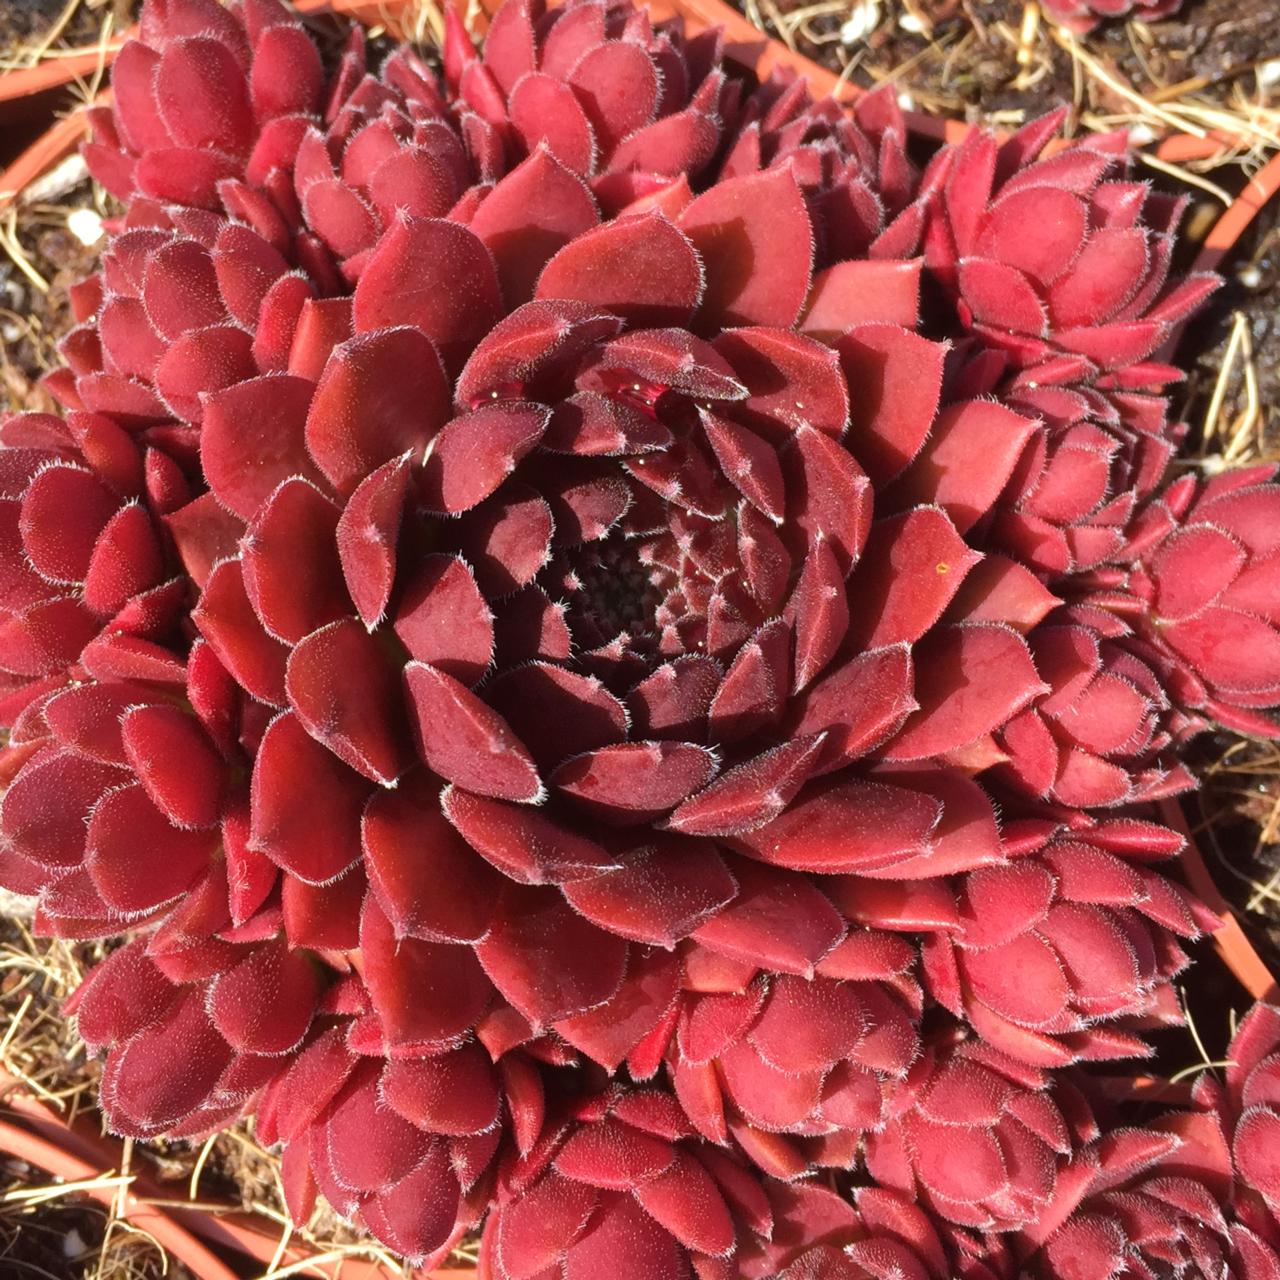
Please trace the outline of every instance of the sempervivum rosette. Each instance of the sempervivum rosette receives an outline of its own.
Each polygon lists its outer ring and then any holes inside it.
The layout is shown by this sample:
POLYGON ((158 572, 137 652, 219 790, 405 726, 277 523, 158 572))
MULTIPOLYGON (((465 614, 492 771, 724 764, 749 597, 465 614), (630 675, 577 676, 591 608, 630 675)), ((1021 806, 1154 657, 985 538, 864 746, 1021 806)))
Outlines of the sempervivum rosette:
MULTIPOLYGON (((1142 1129, 1119 1128, 1103 1135, 1083 1151, 1078 1174, 1068 1182, 1041 1221, 1010 1240, 1010 1255, 1024 1259, 1024 1274, 1035 1277, 1144 1274, 1196 1277, 1228 1276, 1242 1280, 1271 1280, 1280 1274, 1280 1189, 1276 1161, 1280 1088, 1280 1013, 1274 1005, 1259 1004, 1243 1019, 1228 1051, 1230 1063, 1221 1082, 1206 1071, 1195 1087, 1193 1108, 1160 1116, 1142 1129)), ((1000 1274, 1014 1274, 1010 1264, 1000 1274)))
POLYGON ((1274 585, 1280 545, 1276 538, 1277 495, 1270 466, 1223 473, 1200 484, 1190 475, 1177 480, 1132 526, 1129 545, 1114 563, 1080 579, 1080 607, 1116 633, 1121 643, 1161 675, 1162 682, 1189 716, 1212 719, 1246 733, 1270 736, 1276 731, 1268 709, 1280 702, 1280 637, 1274 585))
POLYGON ((1174 237, 1186 201, 1155 193, 1129 177, 1122 141, 1107 135, 1046 155, 1063 112, 1033 121, 1004 143, 976 130, 948 155, 946 178, 930 208, 925 241, 927 266, 951 296, 958 321, 984 348, 1016 369, 1036 369, 1041 386, 1082 385, 1096 388, 1123 405, 1126 394, 1160 388, 1178 373, 1152 358, 1180 322, 1218 286, 1215 276, 1169 279, 1174 237))
POLYGON ((1154 21, 1175 13, 1181 6, 1183 0, 1046 0, 1045 9, 1053 20, 1079 34, 1086 34, 1100 23, 1111 19, 1126 18, 1142 21, 1154 21))
POLYGON ((1171 981, 1189 962, 1178 941, 1218 924, 1184 889, 1146 866, 1151 857, 1177 852, 1173 839, 1158 850, 1145 824, 1118 822, 1056 837, 1037 849, 1030 839, 1020 847, 1018 860, 958 877, 954 909, 944 902, 917 905, 916 927, 939 926, 923 948, 924 971, 931 994, 1012 1057, 1042 1067, 1060 1066, 1075 1060, 1149 1054, 1140 1029, 1182 1021, 1171 981))
POLYGON ((1076 1150, 1097 1136, 1096 1124, 1087 1105, 1073 1087, 983 1044, 959 1040, 949 1032, 928 1045, 896 1095, 888 1124, 867 1141, 867 1170, 878 1185, 917 1200, 947 1222, 978 1231, 1010 1232, 1037 1222, 1052 1203, 1061 1178, 1069 1177, 1076 1150))
POLYGON ((549 1120, 528 1154, 501 1163, 494 1206, 482 1242, 479 1273, 483 1280, 528 1280, 549 1275, 642 1277, 666 1280, 721 1280, 774 1276, 808 1245, 842 1244, 854 1235, 855 1215, 832 1193, 816 1187, 763 1181, 739 1156, 698 1138, 674 1098, 653 1090, 616 1088, 580 1099, 549 1120))
POLYGON ((474 132, 500 168, 545 146, 564 166, 588 180, 604 208, 614 211, 639 198, 677 199, 699 180, 721 148, 724 132, 736 115, 740 87, 721 70, 722 35, 713 30, 688 38, 678 18, 654 25, 646 11, 620 1, 579 0, 548 10, 541 0, 520 0, 500 6, 478 54, 456 7, 446 10, 445 70, 465 132, 474 132))
POLYGON ((187 206, 217 208, 221 183, 237 183, 250 173, 263 180, 296 148, 302 131, 325 107, 326 81, 318 49, 291 10, 273 0, 240 0, 227 8, 213 0, 153 0, 145 6, 137 37, 126 42, 113 70, 114 101, 110 107, 95 107, 89 115, 94 139, 86 146, 86 158, 99 182, 121 199, 141 198, 187 206))

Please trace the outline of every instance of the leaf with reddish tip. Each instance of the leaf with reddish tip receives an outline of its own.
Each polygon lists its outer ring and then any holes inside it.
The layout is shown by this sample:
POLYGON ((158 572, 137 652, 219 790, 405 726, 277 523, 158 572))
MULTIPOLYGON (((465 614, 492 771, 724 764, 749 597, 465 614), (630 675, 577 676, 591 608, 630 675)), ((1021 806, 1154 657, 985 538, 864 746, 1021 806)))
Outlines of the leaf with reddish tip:
POLYGON ((538 279, 535 295, 539 300, 574 300, 624 318, 637 327, 686 323, 702 296, 703 280, 700 260, 689 240, 668 219, 656 213, 607 223, 577 236, 550 259, 538 279))
POLYGON ((240 564, 246 591, 265 630, 285 643, 294 644, 313 631, 339 619, 351 612, 334 543, 339 514, 338 507, 312 484, 302 479, 289 479, 280 485, 250 524, 243 539, 240 564))
POLYGON ((243 520, 250 520, 282 482, 296 476, 322 481, 306 450, 305 429, 314 387, 309 381, 286 374, 274 374, 252 379, 213 393, 207 398, 200 438, 200 457, 206 480, 219 501, 243 520))
POLYGON ((855 658, 834 668, 809 688, 797 702, 793 732, 798 735, 823 735, 823 749, 813 766, 814 772, 829 772, 875 749, 904 722, 907 715, 918 707, 912 692, 912 663, 907 645, 897 645, 859 653, 855 658))
POLYGON ((853 393, 850 398, 851 426, 849 444, 878 489, 902 472, 919 452, 932 428, 941 393, 945 346, 896 326, 878 324, 858 326, 836 343, 845 377, 853 393))
POLYGON ((220 817, 225 776, 223 760, 195 718, 166 703, 132 707, 119 722, 125 754, 153 803, 177 826, 197 828, 215 825, 220 817))
POLYGON ((1042 338, 1048 334, 1048 322, 1043 303, 1035 289, 1023 273, 1004 263, 981 258, 961 259, 958 277, 962 298, 977 324, 1042 338))
POLYGON ((418 328, 434 343, 450 371, 461 367, 471 350, 501 315, 501 293, 493 257, 478 237, 467 228, 448 220, 402 217, 382 236, 360 275, 354 294, 354 321, 358 334, 400 325, 418 328))
POLYGON ((371 786, 313 739, 291 712, 285 712, 272 721, 264 735, 255 760, 251 789, 251 844, 287 872, 311 884, 323 884, 339 876, 360 858, 360 818, 371 786))
POLYGON ((361 481, 345 505, 336 527, 335 538, 343 575, 349 595, 366 627, 372 630, 383 618, 395 582, 398 538, 411 469, 411 456, 407 453, 384 464, 361 481))
POLYGON ((1235 610, 1216 606, 1206 609, 1195 617, 1164 626, 1163 637, 1197 674, 1219 689, 1232 693, 1270 696, 1280 685, 1280 632, 1263 620, 1235 610))
POLYGON ((492 988, 469 945, 442 944, 397 935, 381 909, 375 895, 367 895, 361 919, 360 944, 365 966, 365 980, 389 1046, 444 1046, 474 1027, 492 999, 492 988))
POLYGON ((808 779, 823 751, 824 735, 797 738, 734 767, 702 791, 685 800, 668 819, 667 825, 680 832, 700 836, 733 835, 758 827, 776 818, 788 805, 808 779))
POLYGON ((373 795, 361 821, 366 870, 372 888, 398 937, 406 935, 441 942, 474 942, 486 934, 499 882, 486 862, 473 851, 441 813, 438 788, 417 775, 394 790, 373 795))
POLYGON ((733 899, 737 886, 712 843, 673 836, 662 837, 619 855, 624 866, 602 875, 565 884, 562 890, 567 901, 579 913, 611 932, 636 941, 671 948, 733 899))
POLYGON ((207 868, 217 845, 216 832, 184 830, 173 826, 138 783, 108 792, 93 808, 88 821, 85 867, 107 907, 124 915, 141 914, 185 892, 207 868))
POLYGON ((588 878, 619 868, 618 860, 600 845, 543 811, 475 795, 450 787, 441 796, 442 811, 470 846, 508 877, 526 884, 560 884, 588 878))
POLYGON ((404 679, 416 724, 419 751, 429 767, 449 781, 482 795, 528 803, 538 801, 544 793, 535 764, 505 719, 450 675, 425 663, 411 662, 404 668, 404 679))
POLYGON ((679 224, 702 259, 706 275, 706 292, 699 309, 699 324, 713 330, 756 324, 789 328, 797 321, 809 293, 814 249, 813 233, 802 193, 789 167, 781 167, 720 181, 698 197, 680 215, 679 224))
POLYGON ((656 741, 620 743, 565 760, 551 776, 551 783, 588 811, 613 826, 648 822, 668 811, 708 782, 716 770, 716 758, 708 749, 690 743, 656 741))
POLYGON ((280 1054, 298 1047, 311 1023, 320 989, 319 975, 310 958, 291 951, 278 942, 257 947, 248 958, 214 979, 209 988, 209 1013, 214 1023, 233 1048, 242 1053, 280 1054))
POLYGON ((453 556, 433 555, 424 557, 406 581, 392 626, 413 659, 433 665, 464 684, 473 686, 489 667, 493 659, 494 643, 493 615, 465 561, 453 556))
POLYGON ((585 183, 545 148, 537 148, 529 157, 505 176, 485 198, 468 225, 494 255, 506 308, 511 309, 530 299, 543 266, 564 246, 600 223, 596 205, 585 183))
POLYGON ((324 626, 299 642, 290 655, 286 673, 286 691, 295 714, 308 733, 356 771, 384 786, 391 786, 412 761, 398 675, 381 645, 356 620, 347 618, 324 626))
POLYGON ((942 803, 921 793, 861 779, 843 777, 811 786, 779 817, 756 830, 740 834, 730 842, 735 848, 769 863, 798 870, 833 874, 879 868, 926 851, 942 811, 942 803))
POLYGON ((597 927, 569 909, 557 889, 509 886, 501 896, 489 935, 475 947, 485 971, 511 1005, 537 1025, 548 1023, 603 1004, 617 992, 625 975, 629 944, 622 938, 597 927))
POLYGON ((341 495, 351 494, 372 471, 407 451, 420 451, 449 417, 449 387, 434 344, 423 332, 408 326, 361 333, 335 347, 316 386, 305 429, 308 452, 341 495))
POLYGON ((542 405, 511 400, 478 409, 449 421, 432 440, 419 481, 419 495, 429 511, 454 514, 470 509, 491 495, 506 481, 518 464, 539 442, 550 418, 550 410, 542 405))
POLYGON ((783 972, 811 976, 815 965, 844 937, 845 925, 838 911, 812 880, 796 873, 743 858, 725 859, 739 889, 735 900, 696 930, 694 940, 710 949, 738 960, 783 972))
POLYGON ((588 49, 575 64, 567 77, 590 121, 604 156, 608 157, 623 139, 653 119, 658 103, 661 85, 658 70, 641 45, 619 40, 609 40, 588 49))
POLYGON ((929 440, 911 466, 894 485, 893 496, 901 503, 930 503, 944 508, 960 533, 966 533, 993 505, 1038 424, 999 404, 983 400, 974 400, 948 407, 940 413, 929 440))
POLYGON ((886 758, 896 760, 922 759, 964 747, 997 728, 1046 689, 1037 672, 1025 642, 1013 629, 991 624, 963 624, 937 628, 918 644, 915 652, 916 698, 920 706, 886 750, 886 758))
POLYGON ((192 620, 222 664, 242 688, 259 700, 278 706, 285 705, 284 677, 288 651, 286 647, 265 631, 254 610, 246 590, 240 562, 236 560, 224 560, 214 568, 192 613, 192 620))

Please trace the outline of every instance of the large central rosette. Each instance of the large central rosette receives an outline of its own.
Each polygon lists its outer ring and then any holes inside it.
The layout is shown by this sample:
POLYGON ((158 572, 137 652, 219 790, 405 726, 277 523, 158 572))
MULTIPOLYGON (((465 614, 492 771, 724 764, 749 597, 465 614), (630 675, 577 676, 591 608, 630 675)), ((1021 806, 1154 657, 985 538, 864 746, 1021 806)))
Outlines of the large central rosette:
MULTIPOLYGON (((194 617, 202 636, 243 688, 277 709, 253 760, 250 845, 305 882, 329 882, 363 855, 381 907, 399 932, 470 943, 504 998, 537 1025, 609 999, 627 968, 627 941, 672 946, 735 899, 742 855, 795 871, 864 872, 924 855, 933 848, 945 787, 895 772, 906 762, 964 752, 1042 688, 1015 625, 1030 626, 1047 606, 1007 561, 976 574, 952 624, 935 626, 978 560, 959 533, 980 514, 981 494, 946 503, 970 448, 986 439, 995 451, 984 490, 993 499, 1029 423, 984 401, 951 407, 934 423, 943 349, 892 325, 856 325, 832 347, 804 333, 811 274, 809 214, 791 173, 780 169, 722 182, 671 219, 651 211, 585 229, 552 255, 533 283, 510 280, 475 231, 443 220, 401 218, 364 266, 350 309, 355 333, 334 345, 315 386, 290 375, 257 378, 207 397, 200 454, 214 499, 245 522, 237 556, 214 567, 194 617), (245 423, 272 423, 270 465, 248 466, 245 423), (910 647, 932 630, 929 680, 913 679, 910 647), (875 523, 872 492, 897 477, 875 523), (844 769, 878 748, 880 761, 854 775, 844 769), (532 964, 530 947, 555 955, 555 964, 532 964), (503 297, 535 295, 503 315, 503 297)), ((503 188, 563 172, 540 152, 489 195, 525 240, 503 188)))

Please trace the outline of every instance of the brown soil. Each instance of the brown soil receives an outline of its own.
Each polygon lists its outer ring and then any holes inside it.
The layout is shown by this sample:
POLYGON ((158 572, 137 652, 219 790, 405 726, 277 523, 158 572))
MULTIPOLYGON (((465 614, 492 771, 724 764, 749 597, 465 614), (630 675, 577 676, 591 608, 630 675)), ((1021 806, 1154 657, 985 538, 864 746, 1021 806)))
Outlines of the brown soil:
POLYGON ((48 42, 53 48, 89 45, 98 40, 106 15, 110 13, 117 31, 130 24, 138 6, 135 0, 81 0, 70 8, 69 16, 63 19, 69 8, 68 0, 7 0, 0 8, 0 57, 5 63, 22 60, 34 47, 43 48, 48 42))
MULTIPOLYGON (((800 51, 867 88, 890 81, 911 94, 922 108, 943 114, 1009 122, 1067 102, 1088 113, 1131 113, 1135 105, 1095 78, 1077 79, 1078 71, 1051 22, 1041 17, 1023 33, 1027 9, 1039 9, 1025 0, 840 0, 826 4, 805 0, 733 0, 750 18, 800 51), (841 35, 851 17, 873 14, 871 31, 841 35)), ((1197 92, 1222 102, 1232 101, 1237 90, 1253 94, 1256 67, 1280 55, 1280 42, 1272 0, 1188 0, 1181 14, 1154 24, 1112 22, 1101 26, 1081 41, 1089 57, 1142 96, 1166 99, 1197 92)))

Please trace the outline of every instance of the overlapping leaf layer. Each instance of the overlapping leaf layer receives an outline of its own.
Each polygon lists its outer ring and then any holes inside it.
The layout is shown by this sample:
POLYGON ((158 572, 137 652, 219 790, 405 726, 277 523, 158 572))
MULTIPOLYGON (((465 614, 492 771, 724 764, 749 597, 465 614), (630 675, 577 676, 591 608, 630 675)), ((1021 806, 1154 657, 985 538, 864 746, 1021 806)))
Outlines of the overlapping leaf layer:
POLYGON ((285 1192, 299 1221, 320 1195, 409 1259, 438 1260, 487 1214, 481 1268, 491 1279, 1276 1275, 1276 1024, 1264 1008, 1242 1030, 1235 1077, 1144 1134, 1113 1126, 1085 1066, 1147 1055, 1146 1031, 1178 1021, 1182 943, 1217 923, 1165 868, 1182 843, 1141 807, 1190 785, 1179 747, 1211 721, 1269 735, 1280 694, 1280 491, 1260 469, 1164 485, 1182 427, 1169 421, 1162 347, 1214 284, 1168 276, 1178 209, 1135 181, 1112 138, 1054 150, 1055 117, 999 142, 980 132, 916 168, 892 97, 867 97, 851 115, 783 79, 757 85, 725 60, 722 42, 614 3, 508 0, 479 52, 451 10, 441 76, 406 48, 369 70, 358 29, 330 65, 277 0, 153 0, 116 68, 114 106, 94 111, 91 169, 126 205, 47 385, 66 412, 10 418, 2 427, 3 883, 38 898, 41 930, 77 939, 133 932, 75 998, 83 1038, 106 1055, 102 1103, 120 1133, 198 1137, 252 1110, 264 1141, 283 1143, 285 1192))

